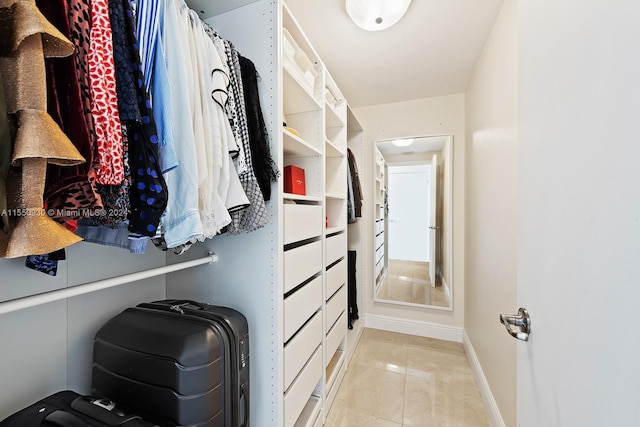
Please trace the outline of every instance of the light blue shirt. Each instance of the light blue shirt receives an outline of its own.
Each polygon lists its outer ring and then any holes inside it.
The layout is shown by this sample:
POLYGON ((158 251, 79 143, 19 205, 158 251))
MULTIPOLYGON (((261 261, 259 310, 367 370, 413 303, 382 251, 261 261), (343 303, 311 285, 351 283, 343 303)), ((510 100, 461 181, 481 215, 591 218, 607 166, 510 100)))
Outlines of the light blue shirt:
MULTIPOLYGON (((156 51, 156 63, 160 63, 159 52, 164 54, 163 60, 167 74, 167 91, 162 93, 168 96, 161 102, 167 105, 171 115, 168 123, 173 123, 173 135, 175 154, 180 166, 164 174, 169 196, 168 204, 161 221, 161 228, 167 247, 171 248, 203 238, 203 228, 199 213, 197 164, 194 133, 192 123, 192 107, 189 94, 192 90, 186 67, 191 63, 190 52, 184 47, 189 45, 185 38, 184 27, 180 20, 179 6, 184 4, 184 0, 160 0, 164 5, 164 18, 158 32, 158 44, 163 48, 156 51)), ((161 104, 157 99, 156 105, 161 104)))

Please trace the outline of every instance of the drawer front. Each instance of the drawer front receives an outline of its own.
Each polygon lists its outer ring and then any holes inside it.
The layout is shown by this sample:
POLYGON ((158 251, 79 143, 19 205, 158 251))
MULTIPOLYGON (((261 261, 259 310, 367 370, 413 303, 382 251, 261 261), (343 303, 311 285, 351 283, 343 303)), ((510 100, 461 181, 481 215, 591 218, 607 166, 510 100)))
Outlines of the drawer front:
POLYGON ((347 279, 347 260, 342 260, 337 264, 330 268, 326 273, 326 296, 327 298, 334 294, 339 287, 346 283, 347 279))
POLYGON ((346 233, 341 233, 330 237, 326 239, 326 264, 329 265, 342 257, 346 256, 347 246, 346 237, 346 233))
POLYGON ((384 222, 382 221, 376 221, 375 226, 375 233, 376 235, 380 233, 380 232, 384 230, 384 222))
POLYGON ((382 246, 384 242, 385 235, 384 232, 377 235, 375 241, 375 247, 378 248, 382 246))
POLYGON ((322 223, 322 207, 317 205, 284 204, 284 244, 287 244, 319 236, 321 235, 323 230, 322 223))
POLYGON ((298 377, 296 378, 284 397, 284 423, 285 427, 291 427, 295 424, 316 386, 322 377, 323 372, 322 361, 322 346, 319 346, 298 377))
POLYGON ((322 241, 317 241, 284 252, 284 292, 286 293, 315 274, 321 271, 322 267, 322 241))
POLYGON ((325 317, 326 321, 325 330, 329 329, 333 325, 340 315, 342 313, 346 310, 347 302, 347 287, 343 286, 327 303, 326 308, 326 315, 325 317))
POLYGON ((322 326, 322 312, 317 312, 314 316, 300 332, 294 336, 284 349, 284 372, 285 390, 287 390, 295 378, 311 356, 322 340, 323 331, 322 326))
POLYGON ((284 339, 286 343, 296 332, 322 305, 322 276, 319 276, 285 299, 284 304, 284 339))
POLYGON ((326 342, 326 354, 327 360, 331 360, 331 359, 335 353, 346 334, 347 327, 346 312, 340 316, 338 321, 333 326, 327 335, 326 342))

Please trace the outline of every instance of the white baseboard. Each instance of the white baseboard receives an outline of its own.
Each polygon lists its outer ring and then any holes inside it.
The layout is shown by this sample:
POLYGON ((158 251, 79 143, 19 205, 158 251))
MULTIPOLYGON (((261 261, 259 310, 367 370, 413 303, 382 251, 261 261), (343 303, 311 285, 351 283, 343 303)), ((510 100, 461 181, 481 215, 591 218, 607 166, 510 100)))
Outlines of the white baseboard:
POLYGON ((463 331, 463 344, 473 373, 480 392, 488 412, 489 419, 491 423, 492 427, 507 427, 500 412, 484 374, 478 358, 466 332, 467 331, 463 331))
POLYGON ((463 343, 463 329, 459 327, 455 327, 420 321, 376 315, 365 314, 365 327, 425 337, 463 343))

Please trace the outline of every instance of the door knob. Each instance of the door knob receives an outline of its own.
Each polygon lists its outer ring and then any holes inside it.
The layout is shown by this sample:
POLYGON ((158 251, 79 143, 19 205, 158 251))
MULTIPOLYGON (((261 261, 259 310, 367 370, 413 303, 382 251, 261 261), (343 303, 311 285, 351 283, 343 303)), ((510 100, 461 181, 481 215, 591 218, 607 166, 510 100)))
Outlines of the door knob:
POLYGON ((434 230, 440 229, 440 227, 438 226, 430 226, 427 228, 434 230))
POLYGON ((519 308, 517 315, 512 315, 500 314, 500 321, 505 327, 510 335, 519 340, 528 341, 531 330, 531 320, 528 311, 524 308, 519 308))

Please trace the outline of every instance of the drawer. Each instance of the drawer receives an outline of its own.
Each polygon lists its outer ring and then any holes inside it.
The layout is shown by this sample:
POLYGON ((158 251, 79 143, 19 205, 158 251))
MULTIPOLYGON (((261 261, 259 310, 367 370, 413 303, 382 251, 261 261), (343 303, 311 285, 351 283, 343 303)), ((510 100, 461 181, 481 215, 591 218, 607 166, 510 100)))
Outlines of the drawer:
POLYGON ((375 226, 375 234, 377 235, 384 230, 384 221, 376 221, 375 226))
POLYGON ((334 294, 339 287, 346 283, 347 279, 347 261, 343 259, 338 263, 329 269, 326 273, 326 294, 325 294, 327 298, 334 294))
POLYGON ((380 247, 384 244, 385 234, 383 231, 382 233, 378 234, 375 239, 375 247, 376 249, 380 247))
POLYGON ((346 335, 347 327, 347 323, 346 312, 344 312, 336 323, 327 334, 326 341, 326 354, 327 360, 331 360, 335 352, 346 335))
POLYGON ((308 401, 313 391, 323 375, 322 358, 322 346, 319 346, 294 382, 284 396, 284 427, 291 427, 295 424, 308 401))
POLYGON ((346 310, 347 304, 347 287, 343 286, 336 294, 332 296, 328 303, 327 301, 325 318, 326 320, 325 330, 327 330, 333 325, 340 315, 340 314, 346 310))
POLYGON ((284 342, 288 341, 313 314, 321 307, 323 298, 322 293, 322 276, 319 276, 294 293, 284 300, 284 342))
POLYGON ((322 241, 319 240, 284 252, 284 292, 286 293, 315 274, 322 270, 322 241))
POLYGON ((347 248, 347 237, 346 233, 341 233, 330 237, 326 239, 326 266, 331 264, 342 257, 346 256, 347 248))
POLYGON ((289 204, 284 204, 284 244, 287 244, 319 236, 323 233, 322 211, 322 207, 317 205, 289 204))
POLYGON ((322 402, 320 397, 315 396, 311 396, 310 398, 294 426, 295 427, 322 427, 323 423, 322 416, 322 402))
POLYGON ((322 322, 322 312, 317 312, 311 320, 291 340, 284 348, 284 382, 285 390, 287 390, 292 382, 309 359, 322 340, 323 333, 322 322))

